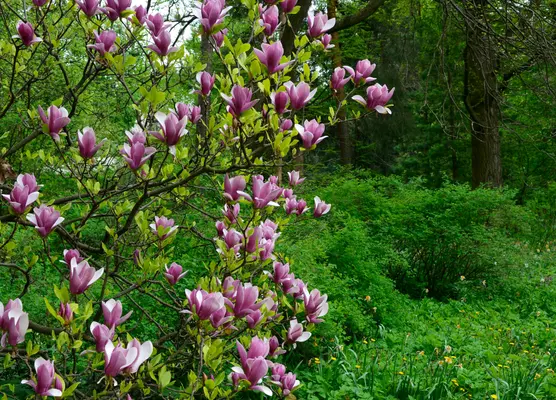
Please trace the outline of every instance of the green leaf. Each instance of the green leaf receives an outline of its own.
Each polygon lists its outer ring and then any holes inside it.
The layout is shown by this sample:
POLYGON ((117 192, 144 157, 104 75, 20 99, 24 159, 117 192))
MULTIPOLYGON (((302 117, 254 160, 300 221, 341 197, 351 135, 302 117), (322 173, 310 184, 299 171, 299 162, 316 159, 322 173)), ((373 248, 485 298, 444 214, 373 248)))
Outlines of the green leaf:
POLYGON ((62 398, 66 398, 71 396, 79 385, 79 382, 76 382, 69 387, 65 389, 62 395, 62 398))

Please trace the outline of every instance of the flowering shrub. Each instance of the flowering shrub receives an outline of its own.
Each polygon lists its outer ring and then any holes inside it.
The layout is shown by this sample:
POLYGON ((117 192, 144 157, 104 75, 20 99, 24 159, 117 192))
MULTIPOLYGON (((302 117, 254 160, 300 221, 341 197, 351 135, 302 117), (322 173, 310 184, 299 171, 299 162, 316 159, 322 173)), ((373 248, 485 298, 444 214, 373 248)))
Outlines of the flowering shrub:
MULTIPOLYGON (((132 9, 130 0, 106 0, 106 4, 85 0, 74 4, 34 1, 32 11, 16 5, 1 9, 14 36, 1 41, 2 54, 14 67, 7 95, 10 100, 0 111, 3 118, 43 73, 54 64, 65 78, 65 96, 44 109, 38 104, 21 117, 30 134, 3 151, 3 158, 14 157, 28 142, 43 140, 38 154, 43 164, 34 171, 23 171, 4 195, 9 212, 0 219, 13 229, 2 247, 10 243, 16 231, 35 229, 48 274, 57 274, 60 284, 53 288, 59 304, 45 300, 52 326, 34 323, 35 316, 23 310, 43 272, 36 271, 40 255, 27 256, 21 262, 1 264, 20 274, 16 284, 24 283, 18 299, 0 299, 0 323, 6 368, 29 367, 20 381, 38 396, 89 398, 243 398, 247 390, 286 398, 300 386, 299 380, 278 361, 281 355, 304 343, 328 312, 327 295, 295 276, 288 262, 275 250, 281 227, 290 219, 326 216, 332 207, 316 196, 311 214, 309 202, 297 197, 293 189, 303 181, 298 171, 290 171, 287 185, 282 183, 281 168, 300 153, 315 149, 325 138, 326 124, 338 124, 338 110, 362 103, 368 112, 389 113, 388 103, 394 92, 383 85, 369 86, 375 66, 364 60, 330 83, 335 91, 352 81, 355 100, 338 102, 325 123, 318 118, 305 117, 305 109, 319 89, 311 86, 318 76, 306 66, 312 52, 331 49, 329 30, 335 22, 321 13, 308 18, 308 32, 295 38, 294 53, 286 55, 278 34, 288 23, 288 13, 298 12, 293 1, 281 2, 282 16, 277 6, 243 2, 253 19, 252 40, 233 44, 223 27, 228 9, 222 0, 204 0, 195 8, 201 38, 224 72, 215 74, 208 64, 186 65, 183 45, 178 45, 170 33, 171 23, 142 5, 132 9), (71 124, 87 87, 98 79, 107 79, 122 89, 136 114, 136 125, 113 139, 90 127, 71 124), (186 290, 180 282, 188 273, 173 258, 173 244, 194 233, 214 245, 220 261, 207 265, 206 275, 186 290), (214 238, 207 237, 188 222, 177 222, 181 205, 206 214, 210 211, 191 204, 202 196, 203 178, 219 182, 222 201, 222 216, 215 218, 214 238), (50 170, 72 183, 74 195, 56 196, 56 189, 37 184, 36 176, 50 170), (185 73, 196 76, 197 106, 176 101, 180 93, 173 91, 185 73), (153 310, 134 300, 132 294, 139 293, 176 316, 173 321, 159 321, 151 316, 153 310), (136 337, 129 321, 136 316, 147 319, 160 333, 155 337, 136 337), (66 71, 74 59, 83 64, 83 75, 74 83, 66 71), (100 222, 105 232, 93 238, 84 238, 84 230, 100 222), (46 336, 34 341, 26 335, 29 330, 46 336), (73 46, 69 55, 64 46, 82 40, 84 46, 73 46), (280 173, 264 178, 268 169, 277 169, 280 173), (51 243, 66 249, 56 255, 51 243), (134 306, 125 308, 122 299, 127 297, 134 306), (29 75, 25 66, 38 69, 29 75), (27 21, 9 23, 20 17, 27 21)), ((9 384, 0 388, 10 399, 22 390, 9 384)))

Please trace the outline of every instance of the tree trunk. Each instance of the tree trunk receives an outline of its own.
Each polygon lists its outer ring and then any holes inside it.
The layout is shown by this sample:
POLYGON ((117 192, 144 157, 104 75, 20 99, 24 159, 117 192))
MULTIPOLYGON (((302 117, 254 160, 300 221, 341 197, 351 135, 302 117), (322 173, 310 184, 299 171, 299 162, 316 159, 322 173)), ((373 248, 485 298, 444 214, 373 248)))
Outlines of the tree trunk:
POLYGON ((301 7, 297 14, 289 16, 291 27, 288 25, 285 26, 281 36, 280 40, 284 49, 284 55, 289 56, 292 52, 294 48, 294 44, 295 36, 300 27, 307 15, 312 2, 311 0, 298 0, 297 5, 301 7))
MULTIPOLYGON (((340 154, 340 161, 342 165, 351 165, 353 162, 353 149, 347 123, 343 122, 340 122, 336 125, 336 129, 338 137, 340 154)), ((335 46, 331 52, 331 56, 334 67, 342 67, 342 57, 340 48, 339 35, 338 30, 331 33, 332 38, 332 42, 335 46)), ((328 0, 327 9, 328 19, 337 18, 337 6, 338 0, 328 0)), ((342 88, 336 92, 336 97, 340 104, 345 98, 345 90, 342 88)), ((345 107, 342 107, 338 113, 338 118, 342 121, 346 119, 346 114, 345 107)))
POLYGON ((465 69, 464 74, 464 101, 471 120, 472 142, 472 186, 475 188, 483 184, 493 187, 502 186, 501 148, 500 144, 498 88, 496 73, 496 58, 495 45, 487 32, 488 21, 482 19, 486 14, 487 0, 474 0, 467 3, 465 20, 467 31, 466 46, 464 54, 465 69))

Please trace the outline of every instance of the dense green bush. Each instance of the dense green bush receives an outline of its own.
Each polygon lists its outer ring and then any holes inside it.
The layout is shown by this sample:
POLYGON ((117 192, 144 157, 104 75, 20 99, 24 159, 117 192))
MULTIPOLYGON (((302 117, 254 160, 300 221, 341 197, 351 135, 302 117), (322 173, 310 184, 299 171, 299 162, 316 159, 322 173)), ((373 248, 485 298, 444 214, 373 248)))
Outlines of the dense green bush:
MULTIPOLYGON (((463 280, 480 280, 494 278, 521 264, 522 242, 530 240, 531 228, 536 223, 533 213, 515 204, 513 192, 482 189, 471 191, 468 186, 448 184, 437 190, 427 189, 418 180, 404 185, 398 178, 371 177, 360 174, 344 175, 320 180, 329 182, 321 195, 335 205, 332 216, 320 226, 305 227, 301 224, 290 227, 289 234, 295 241, 295 250, 304 254, 305 258, 314 258, 305 262, 306 266, 327 263, 348 287, 344 290, 353 290, 358 299, 370 295, 378 311, 375 319, 379 322, 392 316, 391 284, 384 276, 393 280, 397 289, 414 297, 432 296, 438 298, 457 296, 457 284, 463 280), (381 308, 374 302, 385 299, 381 308)), ((350 314, 347 324, 355 329, 358 323, 351 323, 354 315, 350 314)))

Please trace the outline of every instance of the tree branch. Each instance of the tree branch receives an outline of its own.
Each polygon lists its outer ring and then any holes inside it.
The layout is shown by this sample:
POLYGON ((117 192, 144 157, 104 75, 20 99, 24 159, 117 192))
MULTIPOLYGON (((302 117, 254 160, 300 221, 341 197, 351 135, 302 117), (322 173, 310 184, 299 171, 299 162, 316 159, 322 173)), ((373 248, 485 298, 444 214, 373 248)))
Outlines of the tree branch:
POLYGON ((337 21, 334 27, 330 31, 329 29, 329 33, 336 32, 349 28, 358 24, 365 20, 373 14, 384 4, 386 0, 369 0, 366 6, 362 8, 354 14, 349 15, 337 21))

